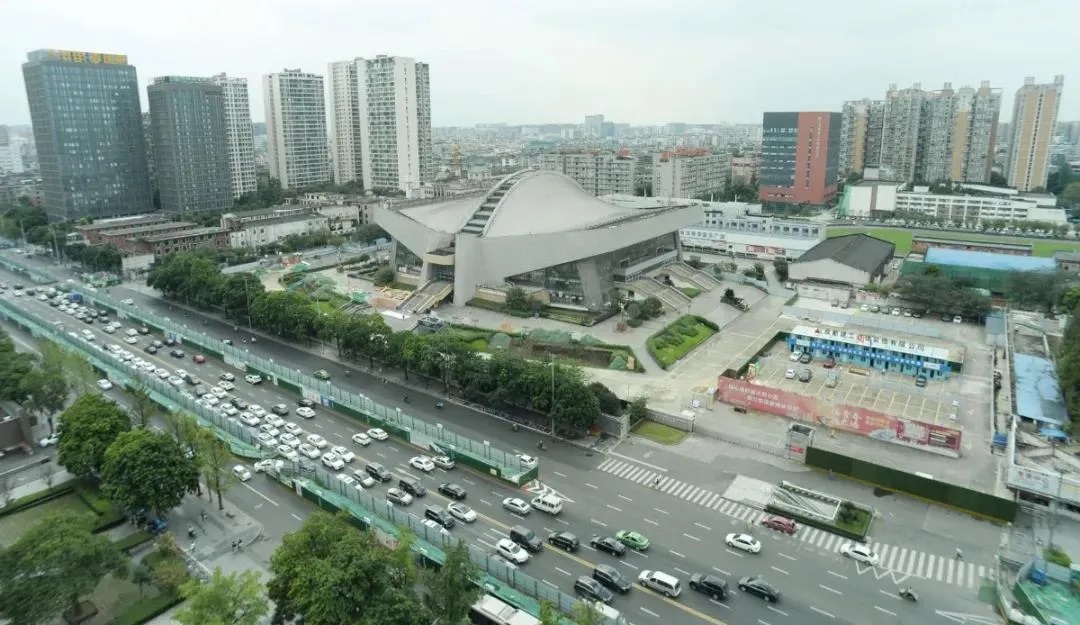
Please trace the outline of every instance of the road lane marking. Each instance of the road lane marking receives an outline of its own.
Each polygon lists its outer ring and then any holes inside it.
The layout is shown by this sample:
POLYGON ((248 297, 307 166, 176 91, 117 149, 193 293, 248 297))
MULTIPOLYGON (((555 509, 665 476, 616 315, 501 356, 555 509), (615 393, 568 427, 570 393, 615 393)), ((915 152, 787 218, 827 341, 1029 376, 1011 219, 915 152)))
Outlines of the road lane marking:
POLYGON ((678 567, 673 567, 675 571, 679 573, 689 577, 690 573, 678 567))
POLYGON ((731 576, 731 574, 721 569, 716 567, 712 567, 714 571, 726 576, 731 576))
POLYGON ((771 569, 775 571, 784 575, 788 575, 791 574, 787 571, 783 569, 781 569, 775 566, 771 566, 771 569))
POLYGON ((491 549, 495 549, 494 545, 480 538, 477 538, 476 541, 491 549))
POLYGON ((841 579, 846 580, 849 578, 845 575, 829 570, 825 571, 829 574, 841 579))
POLYGON ((598 486, 595 485, 590 483, 585 483, 586 486, 591 488, 594 489, 598 489, 598 486))
POLYGON ((823 610, 817 608, 813 606, 809 606, 811 610, 812 610, 820 614, 830 618, 834 618, 836 617, 832 614, 823 610))
POLYGON ((879 611, 887 614, 893 617, 895 617, 898 615, 896 613, 892 611, 876 605, 875 604, 874 608, 879 611))
POLYGON ((566 576, 571 576, 571 573, 562 569, 558 567, 554 567, 556 571, 557 571, 566 576))
POLYGON ((376 451, 376 455, 381 458, 386 458, 386 455, 380 452, 376 451))
POLYGON ((640 607, 640 610, 654 617, 655 618, 659 618, 658 614, 644 607, 640 607))
POLYGON ((480 502, 488 506, 492 506, 493 505, 489 502, 483 499, 479 499, 480 502))
POLYGON ((618 497, 628 502, 632 502, 633 500, 630 498, 620 494, 619 493, 618 497))
POLYGON ((278 503, 250 485, 245 482, 241 482, 242 485, 257 495, 262 498, 276 507, 280 506, 278 503))
POLYGON ((656 522, 646 518, 643 518, 643 521, 647 523, 651 524, 655 526, 659 526, 660 524, 656 522))
POLYGON ((476 484, 477 483, 473 481, 468 479, 469 478, 462 478, 462 481, 472 486, 475 486, 476 484))
POLYGON ((502 499, 503 497, 501 494, 495 491, 491 491, 492 494, 498 499, 502 499))
POLYGON ((829 592, 831 592, 838 595, 843 595, 842 591, 837 590, 833 588, 826 586, 822 584, 819 584, 819 587, 829 592))
POLYGON ((670 515, 670 513, 664 510, 658 508, 654 508, 654 510, 662 514, 666 515, 670 515))
POLYGON ((628 461, 643 465, 662 472, 668 472, 668 469, 640 460, 621 454, 617 452, 611 451, 608 455, 622 458, 628 461))
POLYGON ((772 611, 783 616, 788 617, 788 613, 782 611, 768 604, 767 608, 772 611))
POLYGON ((338 432, 333 432, 333 435, 343 439, 346 437, 338 432))
POLYGON ((562 478, 566 478, 569 477, 565 474, 555 471, 553 471, 553 474, 558 477, 562 478))
POLYGON ((682 554, 678 552, 672 550, 668 550, 671 554, 681 558, 685 558, 686 557, 682 554))
POLYGON ((595 519, 590 518, 591 522, 605 528, 608 527, 607 524, 604 523, 595 519))
POLYGON ((700 539, 696 537, 686 533, 683 533, 683 536, 694 541, 699 542, 700 542, 700 539))
POLYGON ((771 625, 768 622, 761 619, 757 619, 759 620, 757 621, 759 625, 771 625))
POLYGON ((745 557, 745 554, 738 552, 735 551, 729 548, 726 548, 725 551, 732 555, 742 558, 745 557))
POLYGON ((400 449, 396 447, 396 446, 392 444, 388 444, 387 447, 393 451, 396 452, 400 452, 400 449))
POLYGON ((626 566, 635 570, 641 570, 636 566, 626 561, 621 561, 622 564, 626 566))
POLYGON ((616 507, 606 503, 606 507, 610 509, 619 513, 620 513, 624 512, 622 510, 616 507))
POLYGON ((303 518, 299 516, 294 513, 291 513, 291 516, 298 521, 303 522, 303 518))
POLYGON ((564 526, 568 526, 571 524, 570 523, 564 520, 560 519, 556 519, 557 522, 563 524, 564 526))
POLYGON ((710 598, 709 601, 714 604, 723 607, 727 609, 731 609, 731 607, 722 602, 715 600, 710 598))
POLYGON ((711 528, 700 523, 696 522, 695 521, 694 525, 707 531, 711 531, 711 528))
POLYGON ((891 593, 885 590, 881 589, 878 591, 885 595, 895 599, 899 599, 899 597, 897 594, 891 593))
POLYGON ((780 556, 787 559, 793 561, 797 560, 797 558, 781 552, 776 553, 780 556))

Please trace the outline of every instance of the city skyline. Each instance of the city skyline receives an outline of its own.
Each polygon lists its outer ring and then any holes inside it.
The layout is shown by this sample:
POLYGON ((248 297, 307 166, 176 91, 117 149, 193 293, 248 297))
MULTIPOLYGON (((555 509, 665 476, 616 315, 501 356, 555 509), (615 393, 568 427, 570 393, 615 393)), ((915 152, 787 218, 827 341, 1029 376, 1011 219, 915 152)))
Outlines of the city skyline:
MULTIPOLYGON (((41 47, 125 54, 137 69, 143 110, 147 109, 145 88, 155 77, 169 75, 205 76, 224 71, 258 86, 263 75, 289 67, 324 76, 331 61, 384 54, 422 59, 431 65, 432 126, 469 126, 480 123, 579 123, 586 115, 600 112, 610 119, 638 125, 678 121, 755 123, 765 110, 840 110, 843 102, 878 93, 883 83, 976 86, 985 79, 1009 95, 1022 85, 1025 76, 1052 76, 1069 72, 1060 62, 1069 57, 1070 27, 1080 15, 1080 7, 1044 0, 1026 3, 992 3, 973 14, 960 4, 944 7, 919 0, 891 10, 887 28, 865 29, 867 19, 881 24, 861 3, 837 0, 790 25, 776 19, 786 6, 770 0, 751 4, 679 2, 669 9, 629 1, 614 8, 555 2, 539 7, 467 2, 450 5, 422 2, 391 6, 352 7, 328 2, 234 2, 221 7, 197 0, 166 29, 128 0, 107 0, 83 7, 49 1, 0 7, 0 20, 30 27, 14 29, 0 46, 6 64, 0 71, 0 86, 11 96, 0 103, 0 122, 13 125, 30 122, 18 64, 28 51, 41 47), (845 31, 845 37, 821 38, 819 33, 845 31), (1037 41, 1039 50, 1017 49, 1037 41)), ((1080 101, 1065 91, 1059 120, 1080 119, 1080 101)), ((262 94, 252 89, 253 121, 264 123, 262 94)))

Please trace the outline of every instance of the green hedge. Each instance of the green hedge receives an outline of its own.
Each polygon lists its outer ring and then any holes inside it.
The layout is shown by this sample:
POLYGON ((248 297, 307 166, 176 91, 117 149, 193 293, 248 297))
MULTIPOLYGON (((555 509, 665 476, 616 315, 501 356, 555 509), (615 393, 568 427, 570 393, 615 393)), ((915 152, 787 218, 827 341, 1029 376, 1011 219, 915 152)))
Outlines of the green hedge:
POLYGON ((178 594, 164 594, 140 598, 128 607, 116 617, 109 621, 109 625, 141 625, 164 613, 183 602, 183 597, 178 594))
POLYGON ((100 490, 84 482, 74 485, 74 493, 98 516, 98 520, 93 531, 98 532, 106 531, 121 524, 125 521, 125 515, 121 509, 103 496, 100 490))
POLYGON ((0 517, 2 517, 22 511, 48 502, 73 493, 78 480, 74 479, 51 487, 44 490, 29 494, 14 500, 8 505, 0 509, 0 517))
POLYGON ((697 315, 684 315, 652 335, 646 340, 646 347, 650 355, 659 366, 665 370, 687 355, 692 350, 718 332, 719 328, 717 324, 697 315), (709 332, 703 333, 700 328, 704 328, 709 332))
POLYGON ((155 539, 154 535, 148 531, 144 530, 140 530, 119 540, 113 541, 115 546, 122 551, 129 552, 142 545, 155 539))
POLYGON ((808 447, 805 462, 809 466, 831 471, 890 490, 898 491, 943 504, 1001 522, 1014 522, 1018 507, 1017 502, 949 483, 923 477, 892 468, 846 456, 816 447, 808 447))
MULTIPOLYGON (((866 535, 869 533, 870 523, 868 523, 865 530, 861 533, 850 530, 842 526, 836 525, 814 518, 801 515, 787 508, 783 508, 770 505, 765 505, 765 511, 777 515, 791 518, 805 525, 813 527, 851 539, 861 542, 865 540, 866 535)), ((865 508, 857 507, 865 512, 865 508)), ((871 520, 873 514, 870 510, 871 520)))

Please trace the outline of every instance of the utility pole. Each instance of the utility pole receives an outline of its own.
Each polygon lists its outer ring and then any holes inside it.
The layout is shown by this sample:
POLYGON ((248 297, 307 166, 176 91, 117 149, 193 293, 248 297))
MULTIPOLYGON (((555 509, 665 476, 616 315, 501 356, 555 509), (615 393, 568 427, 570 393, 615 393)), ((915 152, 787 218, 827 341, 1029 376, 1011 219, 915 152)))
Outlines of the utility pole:
POLYGON ((556 363, 554 354, 550 354, 551 362, 551 397, 550 406, 551 428, 551 434, 554 438, 555 432, 555 417, 554 413, 555 405, 555 377, 556 363))
POLYGON ((1058 511, 1060 504, 1063 484, 1067 470, 1065 469, 1057 469, 1058 475, 1057 495, 1051 506, 1049 519, 1050 523, 1048 544, 1046 546, 1047 550, 1054 548, 1054 535, 1056 526, 1058 522, 1058 511))

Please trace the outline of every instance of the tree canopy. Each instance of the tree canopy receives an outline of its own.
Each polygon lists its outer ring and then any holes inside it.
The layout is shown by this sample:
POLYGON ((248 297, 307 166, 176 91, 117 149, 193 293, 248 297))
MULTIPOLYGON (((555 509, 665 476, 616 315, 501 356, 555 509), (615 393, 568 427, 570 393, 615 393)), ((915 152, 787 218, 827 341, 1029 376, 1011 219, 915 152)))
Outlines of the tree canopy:
POLYGON ((427 591, 424 596, 424 602, 431 614, 440 616, 440 622, 449 625, 468 625, 471 606, 480 598, 482 591, 479 582, 482 573, 470 559, 467 543, 460 541, 448 550, 443 564, 437 571, 425 576, 424 585, 427 591))
MULTIPOLYGON (((222 274, 214 261, 192 253, 176 253, 159 260, 148 274, 147 284, 170 297, 190 302, 205 309, 221 309, 236 322, 248 323, 291 341, 318 339, 336 344, 342 358, 353 360, 366 360, 371 367, 376 361, 400 368, 408 376, 414 373, 439 381, 448 391, 457 389, 466 399, 494 407, 517 407, 552 416, 560 429, 570 432, 582 432, 594 425, 600 417, 599 387, 589 385, 578 367, 559 365, 554 368, 556 403, 552 404, 552 365, 501 353, 491 358, 482 357, 463 335, 451 331, 419 336, 409 331, 394 333, 379 314, 352 315, 339 311, 323 314, 312 299, 301 292, 267 292, 255 275, 244 273, 222 274)), ((654 298, 632 306, 636 312, 646 318, 660 314, 663 305, 654 298)), ((605 407, 614 407, 610 396, 604 395, 605 407)))
POLYGON ((131 422, 129 416, 119 405, 99 394, 93 393, 81 396, 61 414, 59 421, 60 438, 58 444, 58 462, 73 474, 80 476, 99 475, 102 469, 107 450, 121 434, 131 429, 131 422))
POLYGON ((905 275, 895 283, 893 291, 916 306, 933 312, 953 315, 957 314, 967 317, 981 317, 990 310, 990 298, 982 293, 931 270, 925 273, 905 275))
POLYGON ((0 619, 16 625, 34 625, 53 621, 66 609, 77 615, 80 598, 91 592, 106 574, 126 575, 128 561, 106 536, 92 533, 96 518, 91 514, 62 513, 44 518, 22 535, 14 544, 0 552, 0 619))
POLYGON ((269 611, 269 605, 258 571, 245 571, 226 575, 217 567, 207 582, 203 583, 197 579, 190 580, 180 589, 187 602, 173 615, 173 619, 183 625, 257 625, 269 611))
POLYGON ((122 433, 106 450, 101 473, 103 490, 110 499, 129 510, 148 509, 160 512, 167 511, 179 505, 186 493, 197 491, 199 471, 195 460, 184 453, 180 445, 167 434, 146 429, 137 429, 122 433))
POLYGON ((318 512, 309 517, 299 530, 286 536, 271 558, 270 569, 273 576, 268 585, 268 594, 275 607, 272 623, 281 625, 300 615, 306 625, 338 625, 342 623, 354 623, 366 625, 430 625, 432 618, 413 590, 418 576, 413 568, 408 536, 400 540, 396 549, 388 550, 381 545, 373 532, 356 530, 344 517, 318 512))

